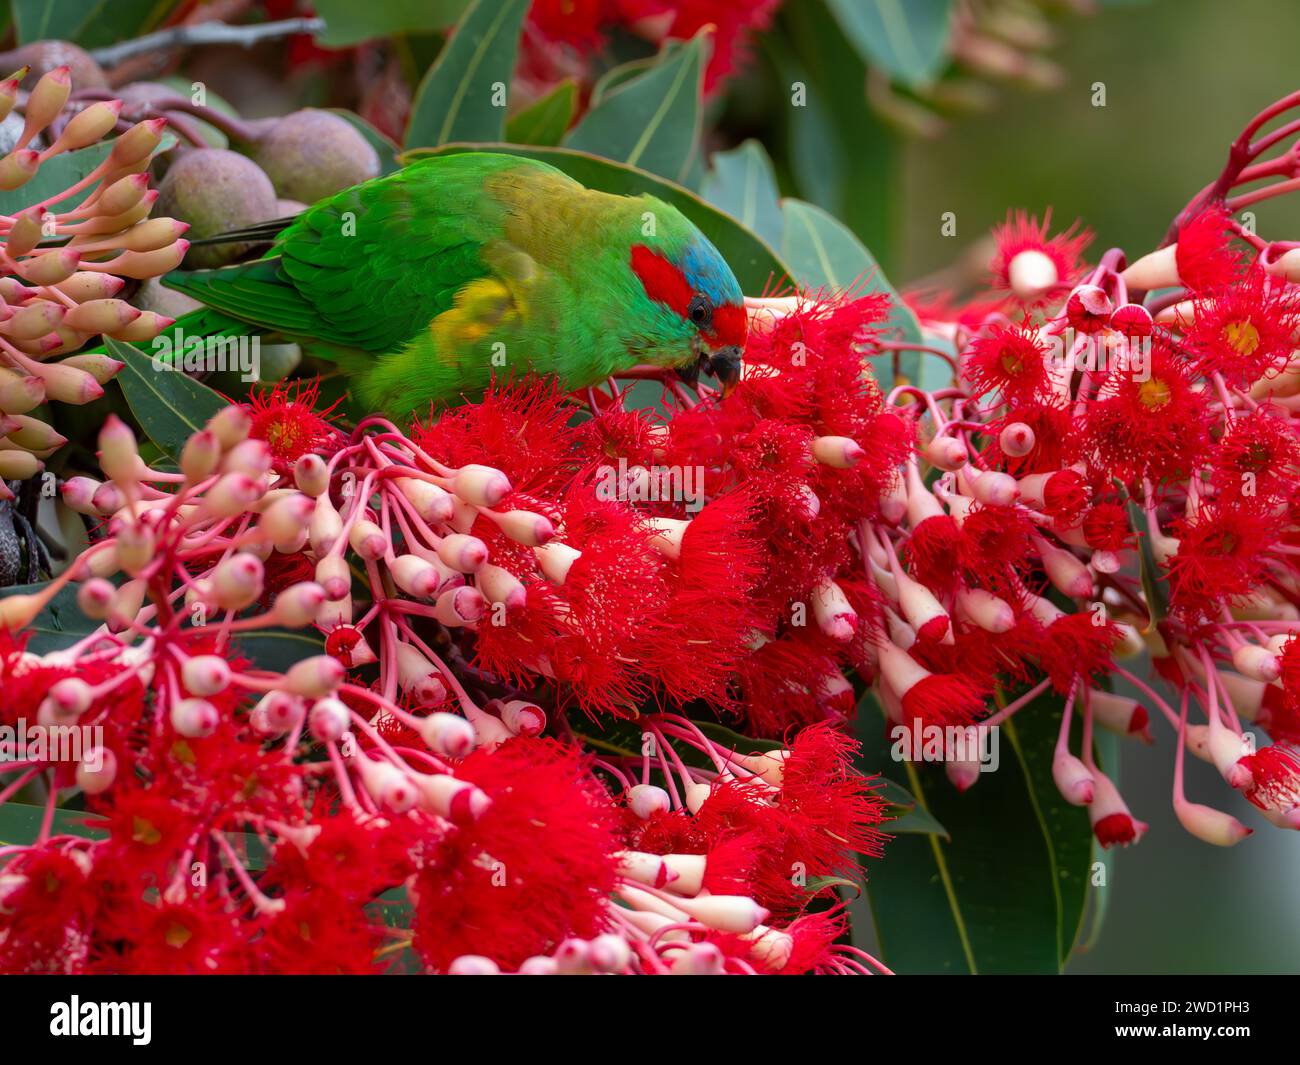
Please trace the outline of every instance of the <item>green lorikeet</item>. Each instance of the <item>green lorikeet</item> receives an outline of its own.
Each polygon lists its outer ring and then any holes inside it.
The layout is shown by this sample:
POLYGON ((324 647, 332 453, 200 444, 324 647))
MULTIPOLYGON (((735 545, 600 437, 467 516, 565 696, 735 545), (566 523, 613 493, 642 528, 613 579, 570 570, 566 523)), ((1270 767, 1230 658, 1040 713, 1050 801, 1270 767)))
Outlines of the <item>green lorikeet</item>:
POLYGON ((740 285, 716 248, 675 208, 651 196, 625 197, 590 190, 548 164, 503 154, 466 153, 424 160, 321 201, 287 223, 282 222, 266 258, 217 269, 171 273, 164 282, 223 313, 269 331, 326 343, 354 380, 354 394, 363 404, 399 417, 482 390, 495 377, 531 372, 555 375, 566 389, 581 388, 641 362, 670 368, 692 383, 703 369, 727 385, 737 380, 748 325, 740 285))

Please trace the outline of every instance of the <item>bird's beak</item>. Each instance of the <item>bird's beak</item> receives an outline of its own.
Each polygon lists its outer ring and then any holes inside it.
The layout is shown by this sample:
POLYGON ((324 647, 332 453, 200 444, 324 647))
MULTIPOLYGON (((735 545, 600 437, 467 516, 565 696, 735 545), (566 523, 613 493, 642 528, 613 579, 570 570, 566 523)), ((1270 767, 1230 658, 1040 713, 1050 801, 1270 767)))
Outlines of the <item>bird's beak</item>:
POLYGON ((743 352, 739 346, 731 346, 714 351, 707 361, 707 371, 720 382, 725 397, 739 381, 741 376, 743 352))

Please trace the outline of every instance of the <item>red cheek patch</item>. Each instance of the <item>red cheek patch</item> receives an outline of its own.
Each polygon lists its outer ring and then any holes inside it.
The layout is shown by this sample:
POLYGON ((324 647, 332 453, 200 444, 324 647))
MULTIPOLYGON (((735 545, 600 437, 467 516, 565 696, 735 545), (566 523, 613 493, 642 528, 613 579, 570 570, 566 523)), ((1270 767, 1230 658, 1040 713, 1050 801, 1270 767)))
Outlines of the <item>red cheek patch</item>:
POLYGON ((643 245, 635 245, 631 251, 631 268, 642 283, 647 294, 651 299, 664 304, 682 317, 686 317, 693 294, 692 288, 680 270, 666 258, 643 245))

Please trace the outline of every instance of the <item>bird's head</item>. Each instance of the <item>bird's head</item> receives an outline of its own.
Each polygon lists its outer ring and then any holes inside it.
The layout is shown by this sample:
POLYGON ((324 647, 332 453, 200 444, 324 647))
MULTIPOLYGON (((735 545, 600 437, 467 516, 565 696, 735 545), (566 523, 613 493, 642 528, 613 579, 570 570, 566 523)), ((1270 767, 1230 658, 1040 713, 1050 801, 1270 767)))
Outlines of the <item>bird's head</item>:
POLYGON ((631 268, 650 300, 666 309, 673 321, 675 332, 689 343, 689 359, 675 367, 680 378, 694 385, 702 370, 717 378, 726 391, 739 380, 747 332, 747 316, 739 283, 717 249, 692 226, 693 232, 675 245, 638 243, 631 248, 631 268))

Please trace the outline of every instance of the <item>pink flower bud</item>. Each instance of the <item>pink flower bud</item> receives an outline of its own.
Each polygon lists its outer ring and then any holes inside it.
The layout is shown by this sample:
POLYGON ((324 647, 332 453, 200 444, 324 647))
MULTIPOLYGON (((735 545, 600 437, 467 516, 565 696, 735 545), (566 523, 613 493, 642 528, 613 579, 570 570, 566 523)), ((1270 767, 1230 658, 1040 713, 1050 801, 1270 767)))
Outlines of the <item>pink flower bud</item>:
POLYGON ((333 546, 342 534, 343 522, 327 493, 318 496, 308 525, 309 538, 314 551, 319 555, 324 555, 330 552, 333 546))
POLYGON ((91 514, 102 514, 115 513, 125 507, 125 498, 119 488, 111 482, 107 482, 97 485, 91 500, 91 514))
POLYGON ((496 507, 511 491, 510 482, 501 471, 484 465, 470 464, 459 469, 453 477, 452 490, 461 500, 478 507, 496 507))
POLYGON ((284 676, 283 689, 289 693, 309 698, 319 698, 333 692, 346 678, 345 668, 335 659, 328 655, 317 655, 302 660, 294 664, 284 676))
POLYGON ((1094 770, 1093 775, 1095 793, 1092 801, 1087 807, 1095 836, 1102 847, 1107 848, 1117 844, 1124 845, 1138 842, 1149 826, 1133 818, 1115 786, 1105 774, 1094 770))
POLYGON ((102 578, 94 578, 87 581, 78 588, 77 597, 78 607, 85 616, 93 620, 103 620, 107 618, 116 589, 110 582, 102 578))
POLYGON ((388 761, 372 758, 364 754, 358 754, 352 763, 356 769, 366 790, 381 807, 393 813, 405 813, 415 805, 418 795, 417 787, 401 770, 388 761))
MULTIPOLYGON (((920 639, 929 642, 945 641, 951 633, 951 621, 945 609, 929 589, 899 570, 894 576, 898 587, 899 603, 905 617, 920 639)), ((856 623, 852 631, 856 632, 856 623)))
POLYGON ((437 555, 443 563, 452 569, 464 573, 473 573, 485 564, 488 558, 487 545, 477 537, 459 533, 452 533, 442 539, 437 548, 437 555))
POLYGON ((1144 291, 1177 286, 1179 282, 1177 267, 1177 245, 1169 245, 1141 257, 1126 268, 1120 275, 1128 288, 1144 291))
POLYGON ((964 621, 992 633, 998 634, 1007 632, 1014 628, 1016 623, 1015 613, 1011 606, 1003 600, 982 589, 962 588, 957 593, 956 601, 958 616, 964 621))
POLYGON ((651 784, 637 784, 627 791, 627 800, 629 808, 640 819, 647 820, 657 814, 670 812, 672 806, 670 797, 664 789, 651 784))
POLYGON ((349 730, 351 719, 348 707, 337 698, 319 698, 311 707, 308 717, 309 729, 315 739, 324 743, 338 742, 349 730))
POLYGON ((133 126, 115 140, 108 161, 111 168, 118 169, 129 167, 149 157, 161 142, 162 136, 167 123, 164 117, 141 122, 133 126))
POLYGON ((35 299, 16 311, 4 321, 0 330, 16 341, 35 341, 48 335, 61 324, 66 312, 63 306, 43 299, 35 299))
POLYGON ((217 518, 231 518, 247 512, 254 506, 264 493, 264 486, 258 481, 242 473, 230 473, 222 476, 215 483, 204 495, 204 506, 208 513, 217 518))
POLYGON ((16 450, 1 450, 0 455, 0 479, 11 479, 24 480, 34 476, 42 468, 43 464, 37 457, 29 452, 16 450))
POLYGON ((866 454, 860 445, 850 437, 836 436, 819 436, 812 441, 812 453, 815 460, 820 463, 831 467, 845 469, 854 467, 866 454))
POLYGON ((285 589, 277 596, 272 609, 272 614, 276 623, 291 629, 304 628, 313 623, 326 599, 325 589, 318 583, 304 580, 285 589))
POLYGON ((328 468, 325 462, 319 455, 309 453, 299 457, 294 466, 294 480, 300 491, 313 498, 321 496, 327 492, 329 485, 328 468))
POLYGON ((475 733, 470 723, 460 716, 442 711, 436 711, 420 720, 418 729, 423 740, 432 751, 445 757, 462 758, 472 752, 476 745, 475 733))
POLYGON ((59 114, 68 100, 72 89, 70 66, 64 65, 50 70, 41 76, 29 95, 24 127, 18 143, 25 145, 38 133, 45 129, 59 114))
POLYGON ((1243 643, 1234 648, 1232 658, 1235 670, 1252 679, 1264 682, 1270 682, 1278 679, 1281 675, 1281 660, 1265 648, 1257 645, 1243 643))
POLYGON ((943 763, 945 774, 950 783, 959 794, 964 794, 980 780, 980 764, 975 761, 951 759, 943 763))
POLYGON ((814 617, 823 634, 839 643, 846 643, 852 640, 857 631, 859 619, 840 586, 827 578, 811 590, 810 603, 814 617))
POLYGON ((1174 811, 1181 825, 1192 835, 1209 844, 1225 847, 1234 845, 1254 832, 1233 816, 1202 804, 1190 802, 1180 797, 1174 797, 1174 811))
POLYGON ((62 364, 88 373, 101 385, 106 383, 118 374, 125 364, 102 353, 88 353, 68 357, 62 360, 62 364))
POLYGON ((48 696, 60 712, 66 715, 75 716, 83 714, 90 708, 93 697, 93 693, 89 684, 79 678, 69 677, 56 682, 50 687, 48 696))
POLYGON ((626 940, 609 932, 592 938, 589 945, 589 957, 591 965, 596 971, 609 974, 625 972, 631 963, 633 953, 626 940))
POLYGON ((486 514, 508 538, 526 546, 536 547, 546 544, 556 533, 551 521, 542 515, 520 510, 516 510, 500 514, 486 514))
MULTIPOLYGON (((25 281, 34 286, 44 286, 55 285, 68 279, 76 272, 80 261, 79 250, 72 248, 52 250, 22 260, 16 265, 17 272, 25 281)), ((76 323, 68 323, 72 328, 81 329, 76 323)), ((58 316, 60 322, 66 318, 65 313, 58 316)), ((84 332, 95 332, 95 329, 85 329, 84 332)))
POLYGON ((1053 778, 1060 793, 1065 800, 1074 806, 1086 806, 1093 800, 1095 791, 1094 779, 1091 773, 1082 761, 1062 748, 1056 752, 1052 765, 1053 778))
POLYGON ((194 696, 206 697, 220 693, 229 686, 231 679, 231 671, 227 661, 216 655, 196 655, 187 659, 182 666, 181 675, 184 686, 194 696))
POLYGON ((1040 536, 1034 536, 1033 542, 1041 557, 1047 577, 1054 587, 1064 595, 1077 599, 1091 597, 1094 586, 1092 576, 1086 565, 1076 558, 1070 551, 1056 547, 1040 536))
POLYGON ((29 149, 17 149, 0 159, 0 190, 9 191, 19 188, 34 176, 39 167, 39 153, 29 149))
POLYGON ((122 107, 122 100, 110 100, 91 103, 69 120, 55 142, 46 151, 47 155, 83 148, 98 142, 114 128, 122 107))
POLYGON ((563 584, 573 563, 580 557, 581 553, 565 544, 552 541, 542 547, 534 548, 534 555, 543 573, 547 579, 556 584, 563 584))
POLYGON ((156 548, 156 539, 152 531, 141 522, 125 525, 116 532, 116 546, 118 562, 122 569, 130 576, 137 576, 148 567, 154 559, 156 548))
POLYGON ((250 714, 250 722, 255 731, 261 736, 270 737, 286 734, 303 720, 304 708, 301 701, 281 691, 272 691, 265 694, 253 708, 250 714))
POLYGON ((106 625, 110 632, 119 633, 128 629, 139 614, 142 607, 147 586, 144 580, 136 579, 124 583, 117 588, 106 620, 106 625))
POLYGON ((693 943, 681 950, 674 952, 670 966, 672 973, 676 975, 705 976, 719 975, 725 970, 725 960, 720 949, 711 942, 693 943))
POLYGON ((101 468, 111 480, 127 483, 137 480, 142 466, 135 436, 131 429, 114 414, 110 414, 98 436, 98 455, 101 468))
POLYGON ((449 774, 416 774, 415 781, 420 793, 418 801, 421 808, 445 818, 456 824, 468 824, 480 818, 491 805, 491 799, 481 790, 468 782, 459 780, 449 774))
POLYGON ((1098 689, 1091 689, 1088 694, 1088 702, 1094 722, 1101 727, 1124 736, 1137 734, 1147 742, 1151 742, 1147 712, 1135 699, 1098 689))
POLYGON ((395 583, 399 589, 416 598, 434 598, 441 581, 441 574, 430 562, 414 554, 403 554, 396 557, 389 565, 389 569, 395 583))
POLYGON ((957 438, 944 434, 935 438, 922 450, 927 462, 938 469, 950 472, 961 468, 968 462, 969 456, 968 450, 957 438))
POLYGON ((206 428, 212 432, 224 449, 232 448, 242 441, 246 439, 251 428, 251 416, 242 405, 230 405, 223 408, 208 421, 206 428))
POLYGON ((439 705, 446 700, 447 690, 443 682, 441 671, 421 653, 419 649, 408 643, 400 642, 395 645, 399 686, 421 705, 428 706, 439 705))
POLYGON ((242 610, 254 603, 262 594, 264 575, 263 563, 249 552, 240 552, 220 562, 213 570, 211 576, 212 597, 215 604, 223 609, 232 610, 242 610))
POLYGON ((557 972, 566 975, 588 975, 593 972, 589 955, 590 949, 587 941, 577 938, 571 938, 560 942, 553 955, 557 972))
POLYGON ((11 415, 26 414, 45 401, 45 383, 41 378, 7 369, 0 368, 0 413, 11 415))
POLYGON ((478 571, 475 576, 476 585, 490 603, 506 605, 507 610, 514 610, 522 608, 526 602, 527 595, 525 587, 512 573, 500 567, 485 563, 478 571))
POLYGON ((342 600, 350 593, 352 575, 346 561, 341 555, 326 555, 317 562, 315 573, 316 582, 323 588, 328 601, 342 600))
POLYGON ((304 533, 315 508, 315 501, 308 496, 295 491, 278 498, 263 511, 258 522, 258 530, 267 537, 270 542, 277 545, 291 543, 304 533))
POLYGON ((271 469, 272 456, 266 441, 250 438, 241 441, 233 446, 226 452, 222 465, 223 472, 243 474, 252 479, 260 479, 271 469))
POLYGON ((108 790, 114 782, 117 774, 118 762, 116 755, 110 748, 95 747, 84 753, 82 761, 78 763, 75 776, 77 785, 88 795, 99 795, 108 790))
POLYGON ((710 895, 687 899, 676 899, 674 904, 686 911, 692 918, 709 927, 719 931, 740 934, 751 932, 759 925, 766 921, 771 913, 748 896, 727 895, 710 895))
POLYGON ((202 698, 189 698, 175 702, 171 707, 169 719, 174 730, 180 735, 187 738, 201 738, 211 735, 216 729, 220 721, 220 716, 215 706, 202 698))
POLYGON ((1008 456, 1017 458, 1026 456, 1036 447, 1036 437, 1032 428, 1023 422, 1015 422, 1007 425, 999 435, 999 447, 1008 456))
POLYGON ((479 976, 498 975, 500 971, 499 966, 492 959, 478 955, 462 955, 451 962, 447 971, 450 976, 479 976))
POLYGON ((444 524, 452 518, 455 508, 453 496, 438 485, 415 478, 395 478, 394 486, 411 505, 420 518, 432 525, 444 524))
POLYGON ((534 736, 538 735, 545 729, 547 718, 542 708, 531 702, 516 699, 505 702, 500 709, 501 721, 513 732, 519 735, 534 736))

